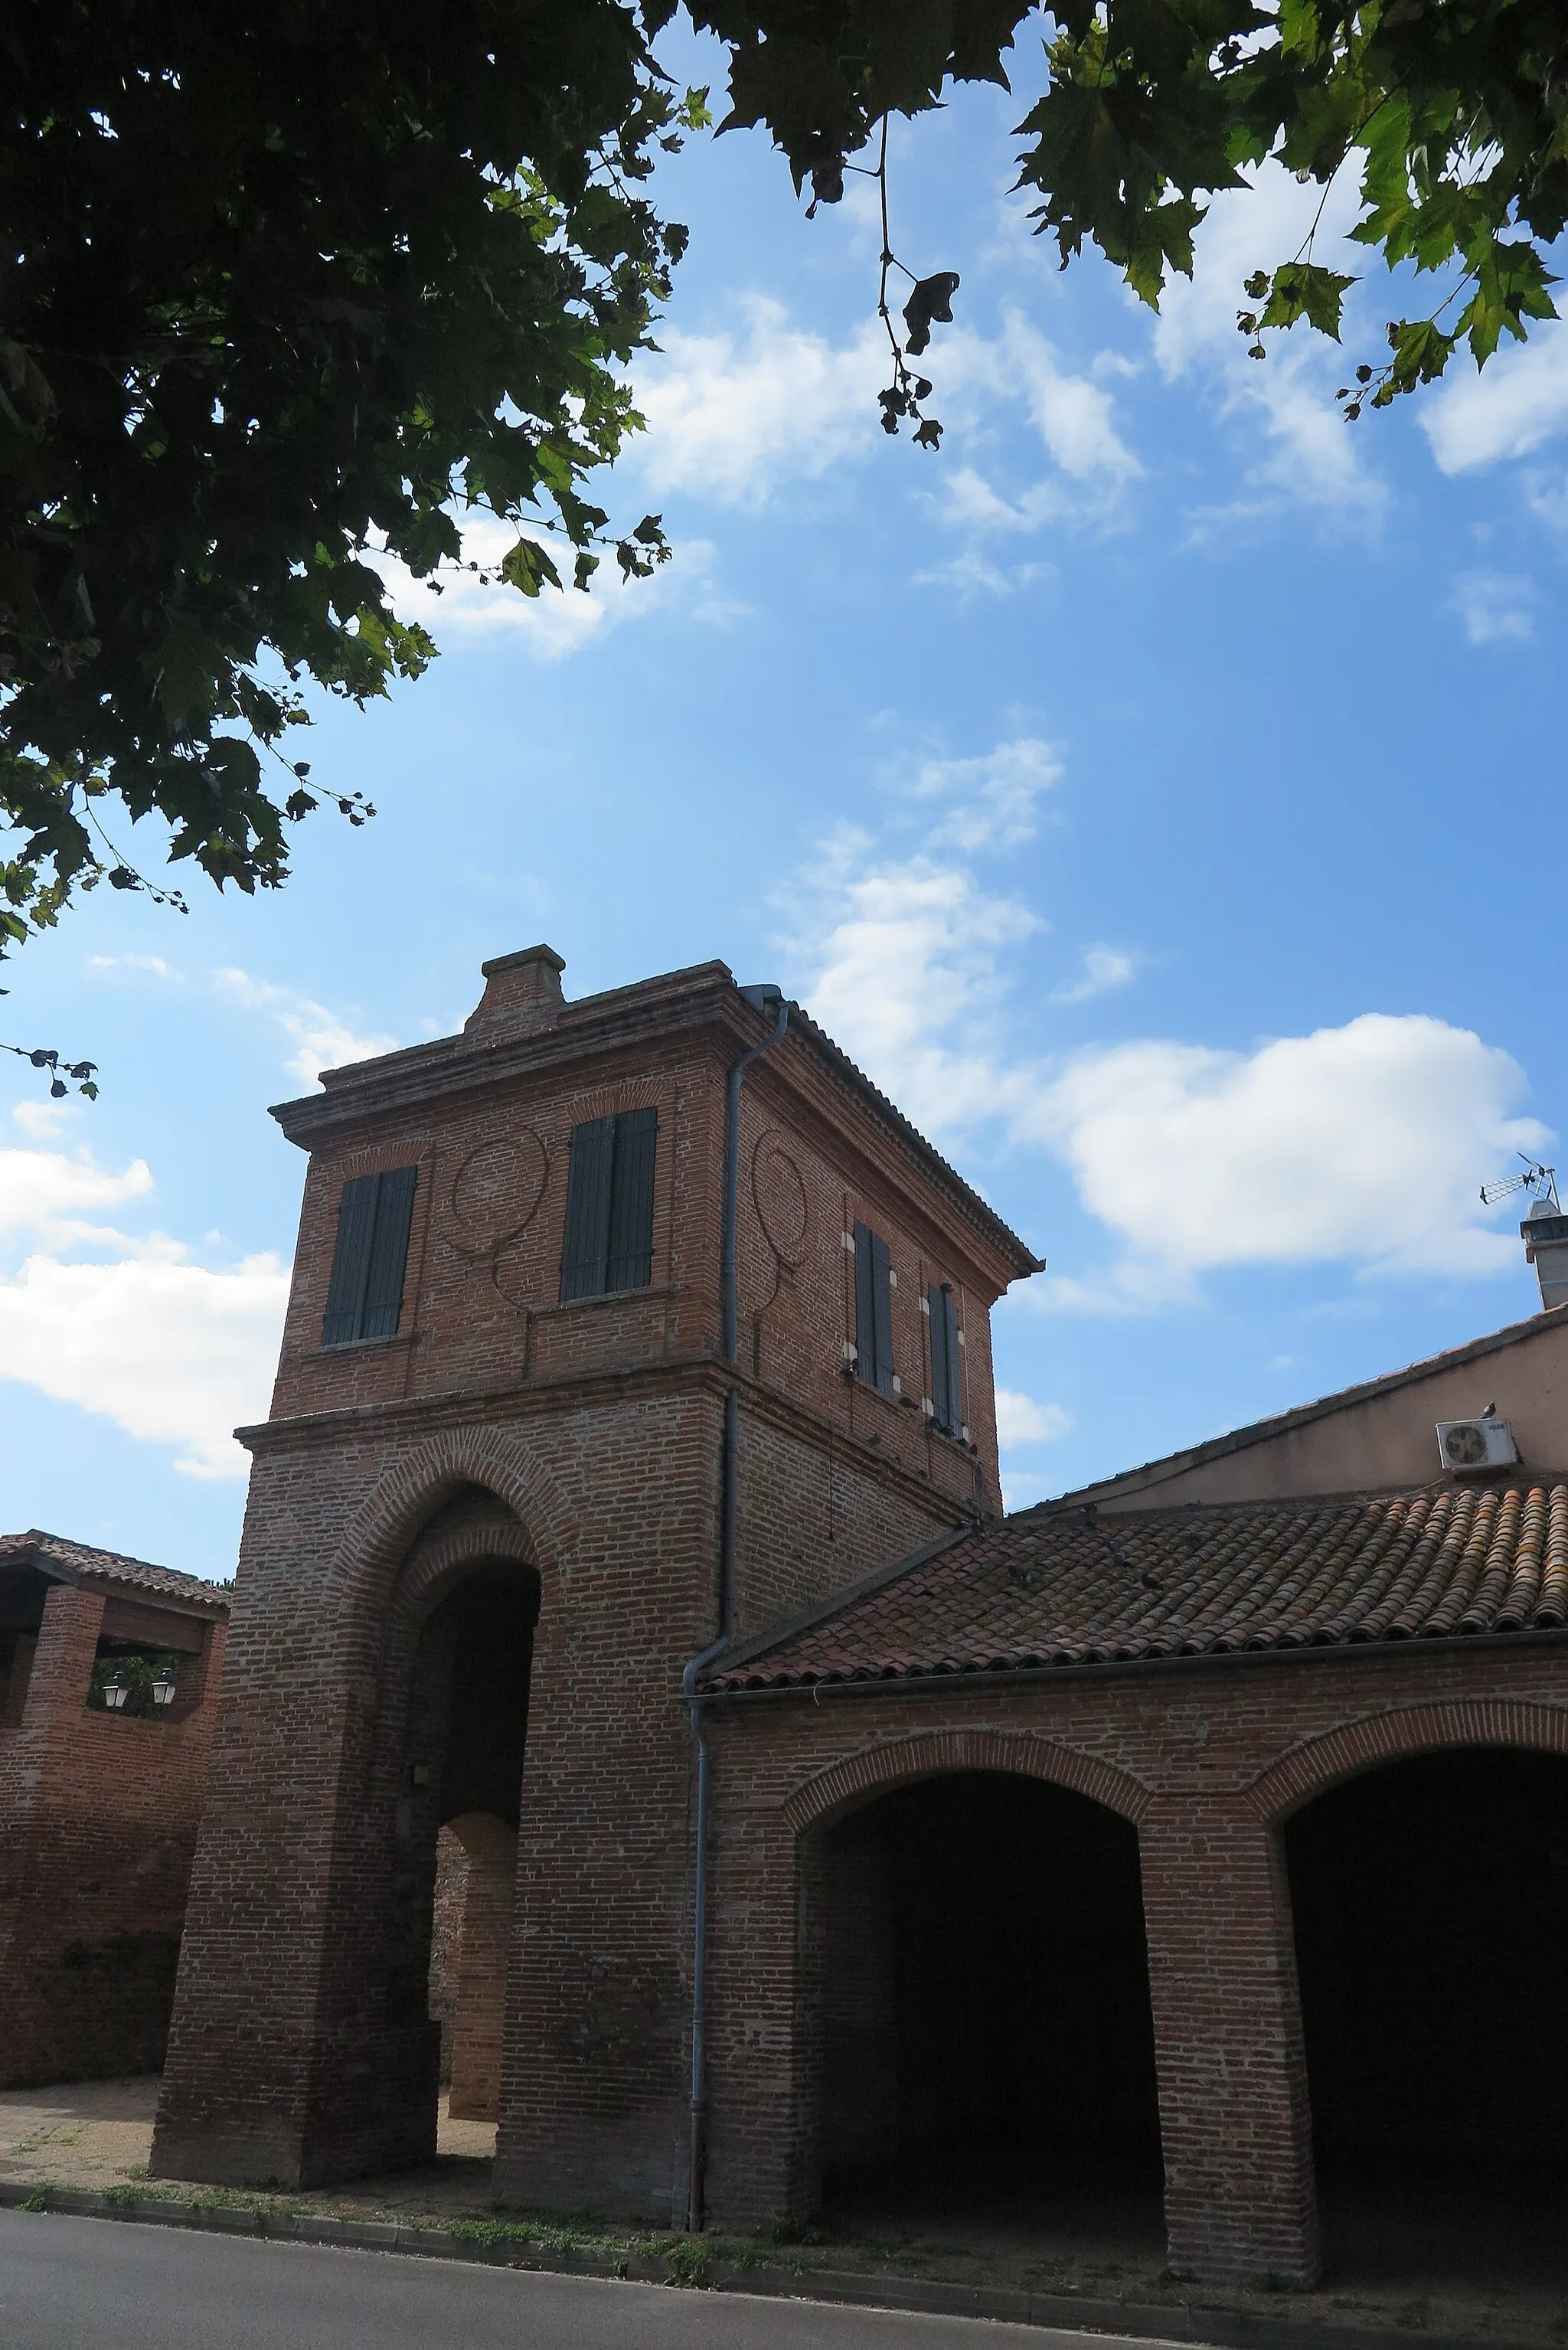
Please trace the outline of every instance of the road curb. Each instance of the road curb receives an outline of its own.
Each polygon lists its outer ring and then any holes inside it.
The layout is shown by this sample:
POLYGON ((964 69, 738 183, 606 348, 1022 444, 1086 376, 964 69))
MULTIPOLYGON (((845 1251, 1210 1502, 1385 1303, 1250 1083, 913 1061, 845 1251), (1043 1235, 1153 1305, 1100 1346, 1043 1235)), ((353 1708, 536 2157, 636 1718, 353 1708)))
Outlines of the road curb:
POLYGON ((712 2261, 694 2278, 668 2257, 633 2254, 609 2258, 566 2248, 546 2250, 523 2237, 474 2237, 448 2229, 395 2221, 356 2220, 114 2190, 100 2192, 0 2181, 0 2209, 165 2226, 299 2244, 382 2251, 536 2272, 974 2318, 1140 2341, 1213 2345, 1213 2350, 1474 2350, 1473 2338, 1433 2335, 1422 2329, 1360 2328, 1260 2315, 1195 2303, 1162 2306, 910 2279, 712 2261))

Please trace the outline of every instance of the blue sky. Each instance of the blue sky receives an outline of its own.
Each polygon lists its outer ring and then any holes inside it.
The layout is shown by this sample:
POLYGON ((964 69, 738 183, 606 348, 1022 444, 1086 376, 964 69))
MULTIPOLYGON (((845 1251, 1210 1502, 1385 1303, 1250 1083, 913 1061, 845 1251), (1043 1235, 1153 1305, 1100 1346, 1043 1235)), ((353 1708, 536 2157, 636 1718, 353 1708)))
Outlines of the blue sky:
POLYGON ((1050 1262, 996 1316, 1008 1492, 1017 1505, 1495 1328, 1537 1305, 1509 1211, 1488 1216, 1474 1193, 1521 1149, 1547 1150, 1565 1113, 1555 919, 1568 470, 1568 328, 1349 429, 1331 395, 1404 300, 1376 283, 1352 296, 1345 354, 1303 343, 1251 363, 1232 324, 1243 276, 1293 251, 1305 192, 1282 175, 1214 207, 1195 278, 1156 321, 1094 260, 1061 274, 1008 193, 1009 128, 1027 104, 1028 57, 1014 98, 978 91, 894 139, 894 242, 919 270, 958 269, 956 316, 926 360, 947 436, 935 457, 877 429, 876 239, 866 187, 806 224, 781 161, 753 136, 701 141, 668 169, 662 200, 694 233, 655 360, 638 378, 651 431, 605 486, 618 515, 663 511, 676 559, 649 586, 525 604, 507 591, 395 589, 436 630, 441 660, 371 715, 328 710, 310 750, 318 780, 369 793, 380 813, 362 833, 323 815, 304 829, 289 889, 254 903, 193 890, 188 919, 104 892, 11 965, 1 1035, 89 1053, 104 1066, 102 1099, 52 1115, 17 1064, 0 1096, 0 1526, 40 1525, 210 1575, 234 1571, 246 1464, 225 1430, 265 1412, 303 1167, 265 1113, 327 1063, 453 1029, 477 1001, 481 959, 546 937, 577 994, 714 955, 803 999, 1050 1262))

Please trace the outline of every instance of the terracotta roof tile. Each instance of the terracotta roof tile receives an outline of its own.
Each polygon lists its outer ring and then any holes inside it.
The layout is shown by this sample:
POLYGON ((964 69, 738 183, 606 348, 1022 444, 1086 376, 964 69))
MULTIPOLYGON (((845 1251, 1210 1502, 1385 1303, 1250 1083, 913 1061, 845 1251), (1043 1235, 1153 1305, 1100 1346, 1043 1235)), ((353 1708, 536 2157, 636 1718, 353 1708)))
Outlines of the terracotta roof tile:
POLYGON ((187 1602, 195 1601, 210 1610, 227 1615, 231 1596, 210 1581, 179 1571, 71 1541, 35 1528, 24 1533, 0 1535, 0 1567, 39 1563, 57 1568, 72 1580, 81 1575, 132 1586, 139 1589, 187 1602))
POLYGON ((939 1544, 732 1654, 703 1684, 720 1691, 1066 1666, 1557 1628, 1568 1621, 1568 1484, 1167 1508, 1096 1517, 1079 1509, 1031 1513, 939 1544))

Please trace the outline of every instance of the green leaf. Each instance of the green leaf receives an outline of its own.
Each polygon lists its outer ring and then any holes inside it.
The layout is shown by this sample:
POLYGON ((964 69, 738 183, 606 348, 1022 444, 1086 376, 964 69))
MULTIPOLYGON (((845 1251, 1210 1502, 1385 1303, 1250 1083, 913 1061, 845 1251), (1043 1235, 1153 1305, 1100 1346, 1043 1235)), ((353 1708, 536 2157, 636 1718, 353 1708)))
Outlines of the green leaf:
POLYGON ((1285 264, 1274 272, 1269 296, 1257 322, 1262 328, 1289 328, 1304 317, 1313 328, 1337 341, 1340 338, 1341 311, 1344 295, 1356 280, 1310 263, 1285 264))
POLYGON ((500 568, 502 577, 528 598, 537 598, 542 585, 547 583, 558 588, 562 584, 552 558, 535 540, 521 536, 503 559, 500 568))

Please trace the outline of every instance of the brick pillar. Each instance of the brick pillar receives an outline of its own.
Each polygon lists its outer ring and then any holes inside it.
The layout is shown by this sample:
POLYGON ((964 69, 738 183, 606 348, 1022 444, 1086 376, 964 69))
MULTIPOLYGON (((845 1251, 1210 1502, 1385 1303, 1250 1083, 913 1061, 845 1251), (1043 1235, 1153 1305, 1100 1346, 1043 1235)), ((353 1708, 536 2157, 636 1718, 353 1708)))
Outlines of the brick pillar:
POLYGON ((736 1780, 746 1762, 736 1724, 716 1708, 710 1715, 713 1765, 709 1930, 707 2216, 712 2228, 753 2231, 776 2219, 804 2220, 815 2211, 821 2190, 826 1977, 833 1897, 821 1835, 793 1836, 772 1804, 751 1806, 736 1780))
POLYGON ((61 2064, 50 1998, 51 1975, 62 1939, 68 1939, 84 1852, 89 1849, 93 1820, 59 1795, 79 1752, 84 1711, 106 1604, 105 1596, 56 1583, 47 1593, 22 1704, 0 1750, 0 2082, 8 2085, 59 2077, 61 2064))
POLYGON ((106 1606, 105 1595, 56 1583, 47 1595, 22 1719, 23 1732, 47 1729, 72 1743, 76 1716, 86 1705, 106 1606))
POLYGON ((451 2038, 452 2065, 449 2112, 452 2118, 497 2120, 500 2110, 501 2069, 517 1846, 516 1835, 497 1818, 474 1814, 452 1824, 467 1853, 451 2038))
POLYGON ((1178 2272, 1213 2282, 1277 2280, 1303 2286, 1315 2281, 1320 2265, 1309 2103, 1287 1877, 1278 1838, 1241 1807, 1190 1800, 1147 1814, 1140 1826, 1140 1853, 1157 2051, 1169 2262, 1178 2272))

